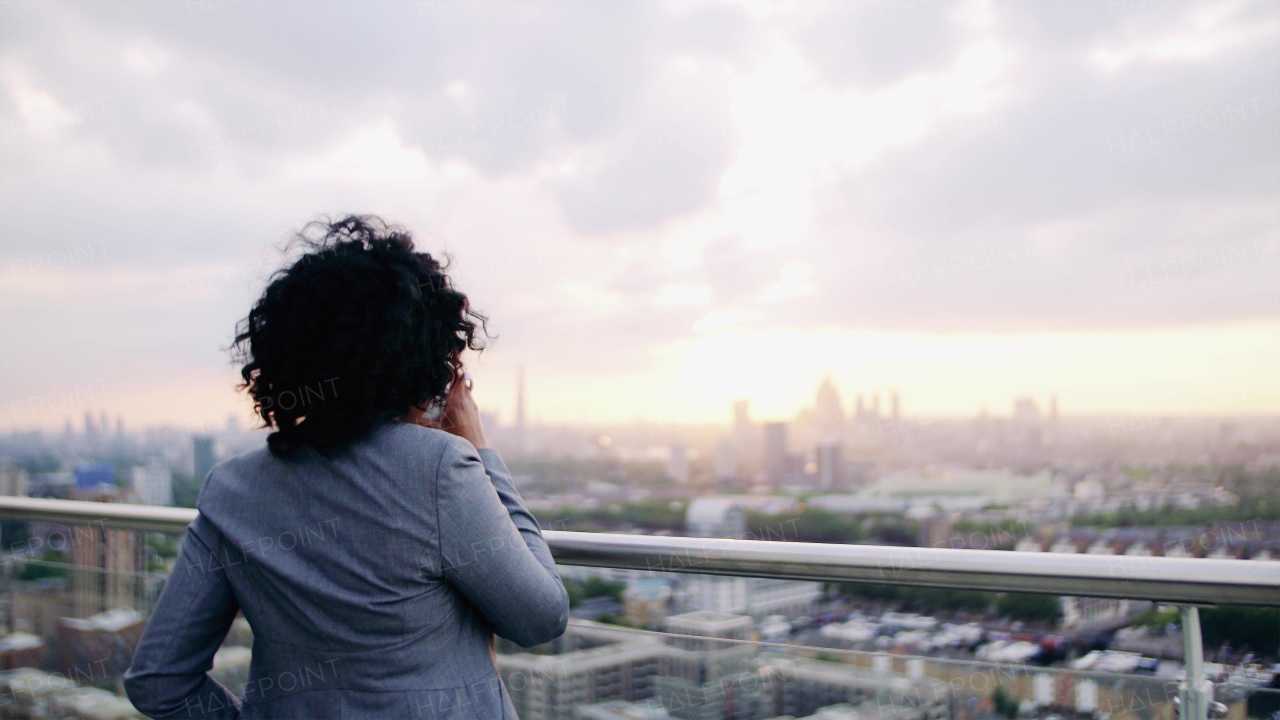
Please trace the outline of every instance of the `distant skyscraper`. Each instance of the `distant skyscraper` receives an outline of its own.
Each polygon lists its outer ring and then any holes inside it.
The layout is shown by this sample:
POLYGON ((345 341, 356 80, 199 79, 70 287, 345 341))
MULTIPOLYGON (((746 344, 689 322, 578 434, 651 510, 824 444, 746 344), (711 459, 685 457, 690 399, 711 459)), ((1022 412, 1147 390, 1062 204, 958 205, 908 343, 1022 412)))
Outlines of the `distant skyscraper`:
POLYGON ((1058 403, 1057 395, 1053 394, 1050 399, 1049 420, 1049 425, 1045 433, 1045 442, 1049 445, 1057 445, 1060 441, 1060 429, 1058 403))
POLYGON ((92 412, 86 411, 84 417, 84 432, 87 439, 91 440, 97 437, 97 428, 92 412))
POLYGON ((687 453, 687 449, 684 443, 680 442, 673 442, 669 449, 668 476, 673 480, 680 483, 687 483, 689 480, 689 473, 687 453))
POLYGON ((1023 396, 1015 399, 1013 413, 1015 419, 1021 421, 1034 421, 1039 419, 1040 413, 1034 399, 1029 396, 1023 396))
POLYGON ((733 442, 726 439, 717 443, 716 449, 715 472, 717 480, 730 480, 736 477, 737 473, 736 460, 733 442))
POLYGON ((124 422, 122 417, 117 416, 116 421, 116 432, 117 438, 123 439, 124 433, 124 422))
POLYGON ((523 365, 518 367, 515 417, 515 430, 522 435, 526 428, 525 385, 525 379, 523 365))
POLYGON ((901 420, 901 413, 900 398, 898 393, 896 390, 891 392, 891 415, 894 426, 899 427, 901 420))
POLYGON ((840 443, 836 442, 818 444, 817 451, 817 468, 819 489, 830 490, 842 487, 844 483, 843 463, 840 443))
POLYGON ((979 456, 983 456, 992 450, 993 435, 990 421, 988 415, 986 406, 982 405, 972 423, 972 435, 974 452, 979 456))
POLYGON ((105 411, 100 411, 100 423, 98 427, 100 433, 104 436, 110 433, 110 429, 111 427, 108 415, 105 411))
POLYGON ((814 410, 817 427, 824 437, 835 436, 843 429, 845 418, 838 392, 829 376, 824 378, 816 393, 814 410))
POLYGON ((783 480, 787 467, 787 424, 783 422, 767 422, 764 427, 764 438, 765 468, 769 482, 776 484, 783 480))
POLYGON ((741 399, 733 402, 733 449, 739 472, 745 474, 756 467, 759 461, 759 441, 758 432, 750 417, 749 400, 741 399))
POLYGON ((215 463, 214 438, 207 436, 193 436, 193 468, 194 478, 198 481, 203 481, 215 463))

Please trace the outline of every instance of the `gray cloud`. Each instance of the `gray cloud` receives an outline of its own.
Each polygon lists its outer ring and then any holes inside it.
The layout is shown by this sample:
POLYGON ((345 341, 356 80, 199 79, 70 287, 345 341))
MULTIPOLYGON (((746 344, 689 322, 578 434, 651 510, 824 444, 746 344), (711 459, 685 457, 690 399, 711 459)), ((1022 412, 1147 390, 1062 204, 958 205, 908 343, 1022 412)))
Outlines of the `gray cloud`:
MULTIPOLYGON (((816 242, 809 251, 820 278, 818 295, 778 308, 779 313, 820 323, 893 329, 1017 331, 1176 324, 1280 317, 1280 295, 1274 282, 1280 257, 1280 133, 1280 54, 1273 43, 1259 42, 1249 48, 1224 47, 1213 61, 1138 62, 1111 75, 1087 64, 1077 45, 1017 46, 1023 59, 1015 72, 1012 99, 970 119, 942 126, 925 142, 884 153, 870 165, 830 185, 819 201, 819 225, 826 235, 864 238, 863 243, 816 242)), ((1069 7, 1023 3, 1015 26, 1049 27, 1069 7)), ((1094 12, 1075 26, 1082 38, 1097 36, 1102 16, 1088 3, 1078 12, 1094 12)), ((1152 13, 1172 27, 1181 14, 1152 13)))
POLYGON ((915 72, 940 70, 950 63, 961 48, 961 37, 954 30, 948 14, 956 8, 955 3, 933 2, 842 2, 838 1, 810 4, 807 12, 797 19, 797 32, 802 41, 801 46, 826 79, 837 85, 856 85, 873 89, 885 86, 915 72))
MULTIPOLYGON (((642 368, 662 345, 694 337, 693 325, 705 310, 747 309, 760 323, 859 329, 1019 331, 1157 326, 1280 317, 1276 270, 1280 247, 1280 47, 1273 37, 1226 36, 1206 55, 1134 60, 1110 72, 1090 62, 1098 48, 1122 49, 1195 29, 1190 18, 1217 3, 996 2, 989 27, 963 20, 954 3, 886 2, 783 5, 765 19, 736 4, 427 1, 415 3, 245 2, 238 3, 6 3, 0 30, 0 272, 102 238, 106 252, 93 263, 102 292, 90 308, 83 293, 36 294, 1 286, 0 330, 21 335, 59 326, 58 365, 29 350, 3 360, 9 378, 67 366, 81 337, 105 348, 97 357, 122 364, 135 349, 187 364, 222 346, 271 264, 263 251, 318 212, 376 211, 429 231, 445 223, 452 251, 483 278, 471 283, 509 350, 585 368, 642 368), (1012 58, 997 82, 1004 94, 981 114, 945 117, 922 140, 889 148, 814 185, 807 233, 786 245, 761 247, 731 233, 695 240, 698 265, 676 269, 659 251, 673 224, 717 209, 721 180, 745 150, 732 105, 734 84, 759 69, 768 50, 785 39, 812 65, 817 89, 872 94, 949 70, 974 42, 997 42, 1012 58), (420 170, 405 177, 346 178, 344 166, 316 167, 356 131, 388 125, 403 148, 380 149, 420 170), (249 263, 218 291, 175 299, 110 280, 112 273, 164 272, 249 263), (790 260, 809 265, 814 293, 765 303, 759 296, 790 260), (584 282, 619 298, 608 312, 556 294, 568 282, 584 282), (707 285, 711 307, 657 302, 667 285, 707 285), (490 224, 511 212, 531 227, 490 224), (459 202, 487 217, 460 217, 459 202)), ((1261 2, 1227 7, 1225 24, 1242 32, 1275 27, 1280 7, 1261 2)), ((55 285, 73 274, 40 276, 55 285)))

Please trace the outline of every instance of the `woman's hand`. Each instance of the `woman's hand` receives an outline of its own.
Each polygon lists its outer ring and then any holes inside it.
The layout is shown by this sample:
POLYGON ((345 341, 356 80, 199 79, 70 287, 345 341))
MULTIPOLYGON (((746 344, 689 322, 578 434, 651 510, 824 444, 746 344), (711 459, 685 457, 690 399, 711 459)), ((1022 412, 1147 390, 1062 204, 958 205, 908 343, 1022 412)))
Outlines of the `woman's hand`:
POLYGON ((440 429, 459 436, 471 442, 476 449, 489 447, 478 409, 471 394, 471 379, 467 377, 453 383, 445 404, 439 423, 440 429))
POLYGON ((479 411, 471 395, 469 378, 461 379, 452 383, 450 391, 446 398, 441 417, 435 421, 429 420, 422 408, 415 408, 406 419, 422 426, 443 430, 468 440, 477 449, 488 447, 488 440, 480 418, 479 411))

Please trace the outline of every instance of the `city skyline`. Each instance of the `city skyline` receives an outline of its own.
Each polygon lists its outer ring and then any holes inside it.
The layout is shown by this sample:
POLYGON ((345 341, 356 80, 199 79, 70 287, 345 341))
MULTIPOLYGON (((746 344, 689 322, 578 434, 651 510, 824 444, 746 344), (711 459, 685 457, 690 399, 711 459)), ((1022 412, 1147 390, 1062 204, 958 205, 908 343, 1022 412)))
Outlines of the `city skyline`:
MULTIPOLYGON (((684 415, 678 418, 640 415, 587 418, 564 418, 528 411, 527 398, 530 387, 519 364, 512 386, 512 396, 505 401, 488 402, 498 394, 496 390, 476 394, 482 411, 505 428, 542 425, 564 427, 600 427, 650 423, 675 426, 734 426, 733 407, 744 401, 752 422, 792 422, 816 407, 814 395, 829 381, 834 389, 845 424, 853 424, 861 403, 865 400, 867 417, 959 419, 978 417, 1015 418, 1018 403, 1030 401, 1042 418, 1057 417, 1076 419, 1123 418, 1218 419, 1280 419, 1280 411, 1242 412, 1186 412, 1118 410, 1079 407, 1059 392, 1016 392, 990 402, 982 402, 968 412, 940 412, 922 408, 896 386, 860 387, 841 382, 835 373, 826 372, 809 384, 808 393, 791 400, 792 410, 778 412, 743 393, 733 395, 725 406, 706 416, 684 415)), ((170 427, 200 431, 254 427, 257 419, 249 410, 248 400, 237 394, 245 406, 217 416, 209 415, 185 425, 182 418, 161 416, 149 422, 134 413, 132 422, 124 410, 99 403, 109 398, 101 386, 94 388, 73 387, 18 402, 0 415, 0 433, 38 431, 109 437, 125 432, 170 427), (72 404, 85 399, 99 404, 82 406, 76 413, 63 413, 72 404), (53 418, 52 424, 38 424, 30 421, 39 416, 53 418)))

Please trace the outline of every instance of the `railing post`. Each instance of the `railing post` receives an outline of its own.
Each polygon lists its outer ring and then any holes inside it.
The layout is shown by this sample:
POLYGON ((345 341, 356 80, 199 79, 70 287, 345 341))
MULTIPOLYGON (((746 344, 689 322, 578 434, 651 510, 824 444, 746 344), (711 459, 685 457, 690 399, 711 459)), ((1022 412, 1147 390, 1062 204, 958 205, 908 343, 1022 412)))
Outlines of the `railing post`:
POLYGON ((1184 645, 1185 677, 1179 688, 1179 714, 1181 720, 1209 720, 1209 709, 1213 699, 1213 682, 1204 678, 1202 637, 1197 606, 1182 606, 1180 610, 1181 614, 1181 627, 1184 645))

